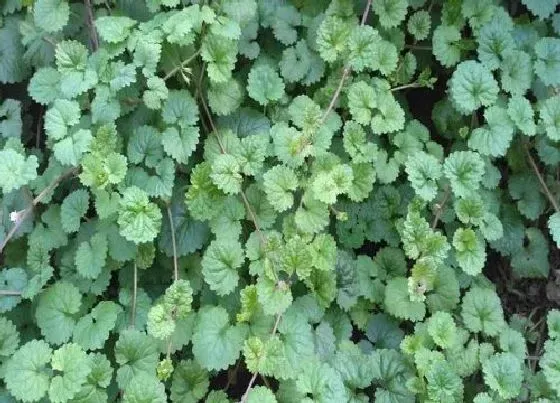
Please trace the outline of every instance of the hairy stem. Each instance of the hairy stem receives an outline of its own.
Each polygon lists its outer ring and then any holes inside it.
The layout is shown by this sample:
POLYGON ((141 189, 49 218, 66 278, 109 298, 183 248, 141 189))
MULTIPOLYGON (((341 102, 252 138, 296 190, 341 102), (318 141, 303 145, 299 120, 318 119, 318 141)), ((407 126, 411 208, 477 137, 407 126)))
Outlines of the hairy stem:
POLYGON ((34 198, 30 205, 25 209, 20 212, 18 218, 15 222, 14 225, 8 233, 0 245, 0 253, 2 253, 4 248, 11 238, 12 238, 28 215, 32 212, 36 205, 48 194, 53 190, 66 178, 75 174, 79 170, 75 168, 64 173, 58 177, 34 198))
POLYGON ((550 191, 532 156, 531 157, 530 150, 526 144, 526 152, 529 161, 538 179, 545 194, 556 212, 560 212, 560 208, 556 200, 550 191))
MULTIPOLYGON (((351 71, 352 70, 348 62, 344 67, 342 75, 336 90, 332 97, 326 110, 322 117, 320 123, 320 127, 324 124, 330 113, 333 109, 340 95, 345 82, 347 78, 351 71)), ((369 12, 371 6, 372 0, 368 0, 363 13, 360 25, 364 25, 367 19, 369 12)))
POLYGON ((136 308, 137 296, 137 266, 136 262, 134 262, 133 269, 133 294, 131 311, 131 315, 130 322, 132 327, 135 327, 136 308))
POLYGON ((182 69, 192 61, 200 54, 201 50, 200 49, 195 52, 187 59, 185 61, 181 62, 181 64, 172 69, 169 73, 168 72, 164 78, 163 76, 163 80, 166 81, 176 74, 178 71, 182 69))
POLYGON ((171 236, 172 242, 173 257, 174 273, 174 282, 178 281, 179 277, 178 265, 177 256, 176 240, 175 233, 175 228, 174 224, 171 210, 170 205, 167 205, 167 213, 170 225, 171 236))
POLYGON ((90 37, 92 45, 92 50, 95 52, 99 47, 99 41, 96 29, 95 27, 93 11, 92 5, 90 0, 84 0, 85 5, 86 9, 86 23, 90 31, 90 37))
MULTIPOLYGON (((248 397, 248 395, 259 373, 256 371, 252 376, 240 402, 241 403, 245 403, 248 397)), ((273 336, 276 334, 278 327, 280 321, 282 316, 281 314, 277 314, 275 322, 273 328, 271 332, 271 336, 273 336)))
POLYGON ((436 205, 436 211, 431 227, 433 231, 437 226, 443 212, 443 211, 451 193, 450 188, 448 185, 445 190, 445 192, 441 202, 436 205))
POLYGON ((0 297, 3 296, 5 297, 10 296, 19 296, 21 295, 21 291, 9 290, 0 290, 0 297))
POLYGON ((420 84, 417 82, 413 82, 404 85, 392 88, 391 89, 392 92, 403 90, 405 89, 416 88, 420 87, 420 84))
MULTIPOLYGON (((215 134, 221 154, 226 154, 225 148, 217 132, 217 128, 213 120, 209 109, 201 89, 202 80, 199 80, 199 88, 200 98, 204 111, 212 130, 215 134)), ((261 242, 263 246, 267 243, 266 239, 264 235, 260 229, 260 227, 257 221, 256 215, 246 196, 245 192, 241 190, 240 194, 250 217, 253 222, 255 228, 261 242)), ((200 75, 204 74, 204 70, 203 68, 200 75)))

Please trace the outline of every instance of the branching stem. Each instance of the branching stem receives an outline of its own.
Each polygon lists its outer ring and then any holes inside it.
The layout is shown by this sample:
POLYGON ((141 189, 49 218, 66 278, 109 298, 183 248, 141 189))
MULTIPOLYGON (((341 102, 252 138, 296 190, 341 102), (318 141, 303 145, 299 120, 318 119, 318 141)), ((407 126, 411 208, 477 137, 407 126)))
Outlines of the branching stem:
MULTIPOLYGON (((244 393, 240 402, 241 403, 245 403, 248 397, 248 395, 258 375, 258 371, 256 371, 252 376, 244 393)), ((277 331, 279 323, 281 319, 282 315, 278 314, 275 321, 273 328, 271 332, 271 337, 275 335, 277 331)))
POLYGON ((178 265, 177 254, 176 241, 175 232, 175 228, 172 215, 171 209, 169 203, 167 206, 167 213, 170 225, 171 236, 172 242, 173 257, 174 273, 174 282, 178 281, 179 277, 178 265))
POLYGON ((176 73, 182 69, 192 61, 200 54, 201 50, 199 49, 190 56, 190 57, 174 68, 168 73, 166 75, 162 80, 166 81, 176 74, 176 73))
POLYGON ((550 191, 532 156, 529 149, 526 144, 526 152, 530 163, 538 179, 545 194, 556 212, 560 212, 560 208, 556 200, 550 191))
POLYGON ((441 202, 440 203, 436 205, 436 211, 431 227, 433 231, 437 226, 443 212, 443 211, 451 193, 451 189, 448 185, 445 190, 445 192, 441 202))
POLYGON ((137 266, 136 262, 134 262, 133 269, 133 294, 131 311, 131 315, 130 322, 132 327, 134 328, 135 326, 136 308, 137 298, 137 266))
POLYGON ((78 168, 74 168, 69 171, 63 174, 58 177, 34 198, 30 205, 25 209, 19 212, 18 217, 14 225, 0 244, 0 253, 2 253, 8 241, 12 238, 28 215, 32 212, 35 206, 48 194, 53 190, 66 178, 73 175, 77 172, 78 168))
POLYGON ((85 5, 86 9, 86 22, 89 28, 90 32, 90 37, 92 45, 92 50, 95 52, 99 47, 99 41, 97 33, 95 26, 93 10, 92 5, 90 0, 84 0, 85 5))
POLYGON ((392 92, 394 92, 406 89, 417 88, 421 86, 420 83, 416 82, 412 82, 404 85, 392 88, 391 89, 392 92))
POLYGON ((19 296, 22 294, 21 291, 9 290, 0 290, 0 297, 3 296, 3 297, 12 296, 19 296))

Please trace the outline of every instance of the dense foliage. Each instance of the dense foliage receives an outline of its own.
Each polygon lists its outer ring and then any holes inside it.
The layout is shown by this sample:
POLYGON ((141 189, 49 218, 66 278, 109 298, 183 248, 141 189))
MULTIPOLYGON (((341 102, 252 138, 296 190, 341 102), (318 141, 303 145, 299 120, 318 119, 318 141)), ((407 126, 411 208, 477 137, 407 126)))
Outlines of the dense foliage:
POLYGON ((529 282, 552 277, 559 262, 550 258, 560 245, 560 15, 557 0, 310 0, 5 0, 0 3, 0 254, 0 401, 5 402, 263 402, 449 402, 560 401, 560 311, 545 300, 531 315, 506 309, 494 273, 506 270, 506 277, 529 282))

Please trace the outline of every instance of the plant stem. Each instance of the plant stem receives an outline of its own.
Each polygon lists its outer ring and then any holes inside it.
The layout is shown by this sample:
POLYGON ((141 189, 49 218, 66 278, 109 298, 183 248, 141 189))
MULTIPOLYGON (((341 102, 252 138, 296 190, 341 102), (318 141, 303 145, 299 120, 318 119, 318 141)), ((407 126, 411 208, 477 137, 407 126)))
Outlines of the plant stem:
POLYGON ((166 81, 187 65, 193 60, 200 54, 201 50, 200 49, 195 52, 187 59, 184 61, 178 66, 177 66, 170 71, 162 80, 166 81))
POLYGON ((167 206, 167 213, 170 225, 171 236, 172 242, 173 255, 174 275, 174 282, 178 281, 179 277, 177 255, 176 243, 175 230, 172 214, 171 209, 169 203, 167 206))
POLYGON ((132 327, 135 327, 136 308, 137 294, 137 265, 135 260, 133 267, 133 295, 131 311, 131 318, 130 322, 132 327))
POLYGON ((560 208, 557 202, 547 186, 545 181, 536 164, 530 153, 530 151, 527 145, 525 145, 526 152, 530 163, 540 183, 542 188, 553 207, 556 212, 560 212, 560 208))
POLYGON ((77 172, 78 168, 74 168, 69 171, 63 174, 58 177, 34 198, 30 205, 25 209, 20 212, 20 215, 14 225, 8 233, 0 245, 0 253, 2 253, 8 241, 12 238, 28 215, 31 213, 36 205, 61 182, 67 177, 71 176, 77 172))
POLYGON ((406 50, 407 49, 414 50, 421 50, 432 51, 432 47, 431 46, 427 46, 419 45, 411 44, 413 45, 405 45, 406 50))
POLYGON ((436 206, 436 212, 431 227, 433 231, 437 226, 446 203, 451 193, 450 190, 451 190, 449 186, 447 186, 445 190, 445 192, 441 202, 436 206))
MULTIPOLYGON (((347 63, 343 70, 342 76, 340 80, 336 90, 332 97, 326 110, 322 116, 319 125, 319 127, 323 125, 326 121, 330 113, 334 108, 336 102, 340 96, 343 87, 345 82, 351 71, 351 67, 349 63, 347 63)), ((362 26, 365 25, 371 6, 372 0, 368 0, 363 13, 362 16, 360 25, 362 26)))
POLYGON ((87 15, 86 16, 86 23, 89 28, 90 32, 90 37, 92 45, 92 50, 95 52, 99 47, 99 41, 96 30, 94 20, 93 9, 90 0, 84 0, 87 15))
MULTIPOLYGON (((256 371, 252 376, 240 402, 241 403, 245 403, 248 397, 248 395, 258 375, 258 371, 256 371)), ((271 337, 275 335, 277 331, 280 320, 282 316, 281 314, 278 314, 271 333, 271 337)))
POLYGON ((420 85, 418 82, 414 82, 412 83, 411 83, 396 87, 390 89, 393 92, 401 90, 420 87, 420 85))
POLYGON ((3 296, 5 297, 10 296, 19 296, 21 295, 21 291, 9 290, 0 290, 0 297, 3 296))
MULTIPOLYGON (((225 148, 218 134, 217 128, 213 121, 211 114, 201 89, 202 80, 199 80, 199 89, 200 97, 202 105, 212 130, 215 134, 220 151, 222 154, 226 154, 225 148)), ((254 211, 249 203, 245 193, 242 189, 240 193, 246 208, 253 223, 257 233, 263 246, 267 243, 266 239, 260 228, 254 211)), ((204 72, 204 69, 201 70, 201 76, 204 72)))

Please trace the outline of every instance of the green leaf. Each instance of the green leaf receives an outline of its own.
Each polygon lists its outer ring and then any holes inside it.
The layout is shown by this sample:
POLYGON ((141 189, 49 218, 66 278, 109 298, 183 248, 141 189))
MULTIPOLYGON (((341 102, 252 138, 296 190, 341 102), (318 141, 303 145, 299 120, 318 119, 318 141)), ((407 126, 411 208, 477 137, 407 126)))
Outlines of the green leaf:
POLYGON ((443 166, 443 173, 450 181, 452 190, 454 194, 460 197, 466 197, 474 193, 479 189, 480 183, 484 174, 484 163, 479 154, 468 151, 457 151, 450 154, 446 159, 443 166))
POLYGON ((152 241, 158 234, 161 226, 162 216, 160 209, 156 204, 149 201, 148 196, 145 192, 137 187, 133 186, 126 189, 121 200, 120 204, 118 222, 120 229, 120 234, 128 240, 137 244, 152 241))
POLYGON ((295 191, 298 185, 298 180, 293 170, 283 165, 276 165, 263 175, 264 181, 264 189, 269 203, 274 207, 276 211, 281 212, 286 210, 292 206, 293 202, 293 196, 292 192, 295 191))
POLYGON ((18 348, 20 341, 19 334, 15 325, 9 320, 1 316, 0 317, 0 357, 11 357, 18 348))
POLYGON ((530 103, 527 99, 521 96, 515 96, 510 98, 507 110, 509 118, 513 121, 519 130, 524 134, 528 136, 534 136, 536 133, 536 126, 534 120, 534 112, 530 103))
POLYGON ((551 140, 556 141, 560 140, 560 105, 559 107, 560 100, 560 96, 554 96, 547 99, 541 103, 539 111, 540 117, 539 121, 544 127, 547 135, 551 140))
POLYGON ((493 157, 504 156, 509 148, 514 132, 514 126, 509 117, 505 109, 495 106, 487 108, 484 112, 484 115, 487 125, 477 128, 473 130, 469 139, 468 144, 470 148, 479 152, 483 155, 489 155, 493 157))
POLYGON ((256 288, 257 290, 258 300, 266 315, 275 315, 282 314, 292 303, 293 299, 291 291, 289 287, 286 283, 282 282, 277 283, 276 281, 270 279, 265 276, 261 276, 257 281, 256 288))
POLYGON ((388 282, 385 291, 385 308, 387 312, 396 317, 402 319, 410 320, 414 322, 419 321, 423 319, 426 311, 425 304, 421 302, 412 301, 409 296, 407 279, 403 277, 395 277, 388 282))
POLYGON ((112 380, 113 372, 110 362, 103 354, 97 353, 95 354, 91 353, 87 355, 90 362, 91 371, 87 378, 86 383, 82 385, 81 389, 74 398, 72 402, 89 403, 99 403, 104 402, 108 399, 107 392, 107 388, 112 380))
POLYGON ((226 194, 235 194, 240 192, 243 179, 242 175, 240 173, 240 166, 237 158, 229 154, 220 154, 214 160, 212 166, 212 172, 210 176, 215 185, 226 194))
POLYGON ((22 102, 12 99, 5 99, 0 108, 0 135, 5 138, 13 137, 20 138, 22 133, 21 103, 22 102))
POLYGON ((537 57, 534 67, 537 76, 542 80, 545 85, 551 86, 560 85, 560 39, 552 37, 542 37, 534 46, 534 50, 537 57))
POLYGON ((241 245, 237 240, 228 238, 218 238, 210 243, 202 259, 202 273, 207 284, 219 295, 226 295, 231 293, 237 286, 239 279, 238 268, 244 263, 243 249, 241 245))
POLYGON ((69 19, 70 9, 68 2, 64 0, 36 0, 34 4, 33 11, 34 20, 35 24, 47 32, 54 32, 61 31, 63 27, 67 24, 69 19))
POLYGON ((241 84, 236 80, 233 79, 226 82, 213 84, 208 90, 208 102, 211 109, 215 114, 225 116, 223 115, 228 115, 236 110, 241 104, 245 95, 241 84))
POLYGON ((406 15, 408 4, 407 0, 382 0, 376 2, 372 4, 372 10, 376 13, 379 18, 380 24, 385 28, 389 28, 394 27, 400 24, 400 22, 404 20, 406 15))
POLYGON ((205 396, 209 388, 209 373, 201 367, 197 362, 189 359, 189 360, 180 361, 174 371, 171 386, 171 400, 175 402, 196 403, 205 396))
POLYGON ((266 64, 255 65, 249 73, 247 86, 247 90, 250 97, 262 105, 266 105, 270 102, 277 101, 284 96, 284 83, 276 71, 266 64))
POLYGON ((14 397, 25 402, 33 402, 41 400, 46 394, 49 388, 50 380, 50 376, 46 366, 51 362, 52 351, 48 344, 42 340, 31 340, 18 349, 6 364, 4 378, 7 388, 14 397))
POLYGON ((140 126, 135 129, 129 141, 127 149, 127 155, 130 162, 137 164, 143 163, 148 167, 156 167, 163 157, 163 150, 161 136, 158 130, 151 126, 140 126))
POLYGON ((35 318, 42 334, 48 342, 54 345, 59 345, 68 341, 72 335, 73 330, 81 307, 81 295, 79 289, 72 285, 66 282, 57 282, 40 295, 37 308, 35 314, 35 318))
POLYGON ((161 103, 167 98, 168 94, 168 90, 165 84, 164 80, 158 77, 150 77, 147 81, 147 89, 143 95, 143 99, 146 106, 150 109, 154 109, 156 110, 161 108, 161 103))
POLYGON ((523 375, 521 363, 512 353, 500 353, 492 356, 482 363, 482 368, 485 382, 490 388, 498 393, 501 398, 506 399, 511 399, 517 397, 520 392, 523 379, 523 375))
POLYGON ((474 287, 465 294, 462 303, 462 317, 465 325, 471 332, 481 332, 489 336, 495 336, 500 332, 504 325, 503 311, 500 300, 496 292, 491 289, 485 288, 474 287))
POLYGON ((83 154, 88 151, 92 136, 90 130, 80 129, 69 136, 59 141, 53 146, 53 150, 55 158, 64 165, 77 166, 81 159, 83 154))
POLYGON ((82 385, 86 380, 92 368, 90 363, 89 358, 79 345, 73 343, 69 343, 54 351, 51 360, 51 365, 54 370, 63 373, 54 376, 51 381, 48 394, 51 402, 65 402, 73 398, 80 390, 82 385))
POLYGON ((541 20, 548 18, 555 10, 560 1, 556 0, 544 1, 540 0, 522 0, 521 2, 528 8, 531 13, 537 16, 541 20))
POLYGON ((544 352, 539 363, 545 378, 550 386, 556 393, 560 393, 560 383, 558 383, 560 379, 559 363, 560 351, 560 341, 556 340, 546 340, 544 347, 544 352))
POLYGON ((109 301, 101 301, 92 309, 90 313, 79 319, 73 331, 73 341, 79 344, 85 350, 93 350, 102 349, 116 323, 118 315, 122 312, 122 308, 116 303, 109 301))
POLYGON ((463 401, 463 384, 460 377, 454 372, 450 364, 445 361, 439 361, 430 366, 430 367, 426 374, 426 378, 428 382, 427 388, 428 396, 432 401, 445 402, 459 402, 463 401))
POLYGON ((461 58, 461 49, 460 44, 461 36, 461 32, 459 28, 453 25, 440 25, 433 31, 432 42, 432 50, 435 57, 443 66, 450 67, 459 62, 461 58))
POLYGON ((550 268, 548 256, 549 253, 548 242, 540 230, 536 228, 528 228, 525 232, 527 242, 527 246, 522 247, 513 254, 511 261, 511 265, 515 276, 521 278, 548 278, 550 268))
POLYGON ((229 319, 227 311, 221 307, 207 307, 199 312, 198 318, 195 328, 192 340, 193 346, 192 350, 195 358, 203 367, 209 370, 222 370, 235 363, 239 356, 248 329, 243 325, 239 325, 233 326, 229 324, 229 319))
POLYGON ((418 196, 427 201, 431 201, 436 197, 438 189, 437 180, 442 176, 441 167, 438 160, 433 156, 423 152, 418 152, 409 157, 405 165, 405 170, 412 185, 418 196))
POLYGON ((217 83, 225 82, 231 79, 231 73, 234 67, 236 61, 237 47, 236 42, 224 38, 214 34, 205 35, 202 43, 201 54, 203 60, 208 63, 208 75, 211 81, 217 83))
POLYGON ((424 40, 428 38, 431 28, 431 17, 428 11, 423 10, 419 10, 410 16, 407 22, 407 28, 409 33, 418 41, 424 40))
POLYGON ((80 222, 82 218, 88 210, 89 206, 89 193, 83 189, 79 189, 69 194, 62 203, 60 211, 61 217, 61 223, 64 231, 68 233, 77 232, 80 226, 80 222))
POLYGON ((165 391, 165 386, 153 375, 142 372, 132 378, 124 390, 123 403, 140 403, 144 402, 161 403, 167 403, 167 397, 165 391))
POLYGON ((469 228, 465 229, 459 227, 455 232, 453 238, 453 245, 455 249, 455 257, 463 271, 471 276, 475 276, 481 273, 486 261, 485 242, 476 232, 469 228))
POLYGON ((120 388, 125 389, 134 378, 140 375, 147 375, 155 378, 155 371, 159 357, 157 349, 157 344, 153 338, 138 330, 130 328, 121 332, 118 340, 115 345, 115 360, 120 366, 117 372, 116 380, 120 388))
POLYGON ((439 311, 433 314, 427 321, 427 331, 437 345, 442 348, 445 349, 452 347, 455 342, 457 330, 453 317, 447 312, 439 311))
POLYGON ((449 83, 450 85, 450 95, 456 109, 464 115, 468 115, 482 106, 491 106, 496 100, 499 89, 497 84, 491 73, 481 64, 475 61, 469 60, 460 63, 456 68, 449 83))
POLYGON ((37 157, 33 155, 27 157, 11 149, 5 149, 0 151, 0 158, 3 162, 0 166, 0 186, 5 195, 26 185, 37 177, 38 162, 37 157))
POLYGON ((111 43, 117 43, 126 40, 132 27, 136 26, 136 21, 126 16, 102 16, 95 19, 95 25, 100 37, 105 41, 111 43))
POLYGON ((379 64, 375 63, 379 56, 379 52, 378 47, 374 44, 380 42, 381 38, 377 30, 368 25, 360 25, 353 29, 349 44, 349 61, 350 65, 355 72, 360 72, 366 69, 374 70, 379 68, 379 64))
POLYGON ((28 87, 28 91, 31 97, 37 102, 46 105, 51 103, 61 96, 59 87, 60 85, 60 74, 56 69, 49 67, 45 67, 37 70, 31 79, 28 87))
POLYGON ((256 386, 249 391, 246 401, 249 403, 277 403, 277 399, 272 391, 266 387, 262 386, 256 386))
POLYGON ((550 216, 548 222, 548 227, 552 236, 553 240, 555 241, 557 246, 560 247, 560 212, 556 212, 550 216))
POLYGON ((101 233, 97 233, 92 237, 90 241, 85 241, 81 243, 76 252, 75 262, 78 273, 85 278, 94 279, 99 276, 106 262, 108 247, 108 242, 106 236, 101 233))

